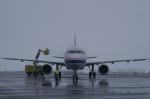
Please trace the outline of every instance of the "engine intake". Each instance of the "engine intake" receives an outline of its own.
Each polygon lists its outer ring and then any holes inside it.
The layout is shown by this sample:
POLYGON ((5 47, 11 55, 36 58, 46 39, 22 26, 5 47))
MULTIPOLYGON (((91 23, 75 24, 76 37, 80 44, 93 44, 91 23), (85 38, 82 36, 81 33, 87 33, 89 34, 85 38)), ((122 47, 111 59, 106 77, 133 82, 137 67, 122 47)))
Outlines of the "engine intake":
POLYGON ((50 65, 46 64, 42 67, 43 73, 47 74, 51 74, 52 70, 52 67, 50 65))
POLYGON ((106 75, 108 73, 109 69, 107 65, 103 65, 99 66, 98 72, 103 75, 106 75))

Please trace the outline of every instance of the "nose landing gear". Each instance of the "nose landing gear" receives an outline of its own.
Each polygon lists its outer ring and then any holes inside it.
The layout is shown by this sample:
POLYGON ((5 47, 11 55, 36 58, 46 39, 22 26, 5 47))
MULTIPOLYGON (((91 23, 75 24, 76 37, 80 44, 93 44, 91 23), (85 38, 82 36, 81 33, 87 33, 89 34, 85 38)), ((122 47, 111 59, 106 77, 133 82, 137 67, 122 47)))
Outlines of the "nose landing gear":
POLYGON ((78 77, 77 72, 78 71, 74 70, 73 79, 73 83, 77 83, 78 81, 78 77))

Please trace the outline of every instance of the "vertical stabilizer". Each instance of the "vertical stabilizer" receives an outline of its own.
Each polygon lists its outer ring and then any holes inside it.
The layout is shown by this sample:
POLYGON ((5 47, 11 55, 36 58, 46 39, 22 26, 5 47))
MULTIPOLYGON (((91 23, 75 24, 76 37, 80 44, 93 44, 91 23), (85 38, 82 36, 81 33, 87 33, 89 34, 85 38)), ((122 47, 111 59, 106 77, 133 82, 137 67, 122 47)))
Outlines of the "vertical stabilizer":
POLYGON ((74 44, 76 47, 76 32, 75 35, 74 40, 74 44))

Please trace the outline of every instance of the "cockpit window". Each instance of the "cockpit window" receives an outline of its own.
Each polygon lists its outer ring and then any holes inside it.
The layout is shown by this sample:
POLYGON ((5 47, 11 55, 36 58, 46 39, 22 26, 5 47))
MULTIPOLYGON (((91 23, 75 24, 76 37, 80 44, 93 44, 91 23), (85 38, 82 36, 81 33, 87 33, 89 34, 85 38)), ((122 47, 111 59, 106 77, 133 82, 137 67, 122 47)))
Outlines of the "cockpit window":
POLYGON ((72 51, 68 51, 68 53, 75 53, 75 51, 73 49, 72 51))
POLYGON ((83 51, 77 50, 71 50, 66 53, 85 53, 83 51))
POLYGON ((83 51, 77 50, 76 53, 83 53, 83 51))

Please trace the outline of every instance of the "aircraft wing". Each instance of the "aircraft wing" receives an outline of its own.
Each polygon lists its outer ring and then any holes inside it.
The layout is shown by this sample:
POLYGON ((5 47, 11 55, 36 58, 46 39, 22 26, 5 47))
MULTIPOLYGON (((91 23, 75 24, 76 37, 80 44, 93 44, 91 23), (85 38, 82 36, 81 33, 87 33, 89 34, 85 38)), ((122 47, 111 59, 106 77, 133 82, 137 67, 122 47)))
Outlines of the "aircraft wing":
POLYGON ((54 65, 52 64, 60 65, 64 66, 66 64, 63 62, 59 62, 51 61, 37 60, 33 60, 31 59, 32 60, 28 59, 14 58, 6 58, 2 57, 1 59, 12 60, 17 60, 22 62, 27 61, 35 62, 40 63, 38 62, 43 63, 51 64, 54 65))
POLYGON ((64 59, 64 57, 62 56, 54 56, 52 57, 57 58, 64 59))
POLYGON ((90 56, 92 57, 87 57, 87 59, 97 58, 97 56, 90 56))
POLYGON ((86 66, 93 65, 97 65, 102 64, 109 63, 113 64, 117 62, 128 62, 126 63, 132 62, 141 61, 150 60, 148 59, 144 58, 146 59, 136 59, 122 60, 118 60, 108 61, 104 61, 92 62, 88 62, 87 61, 86 66))

